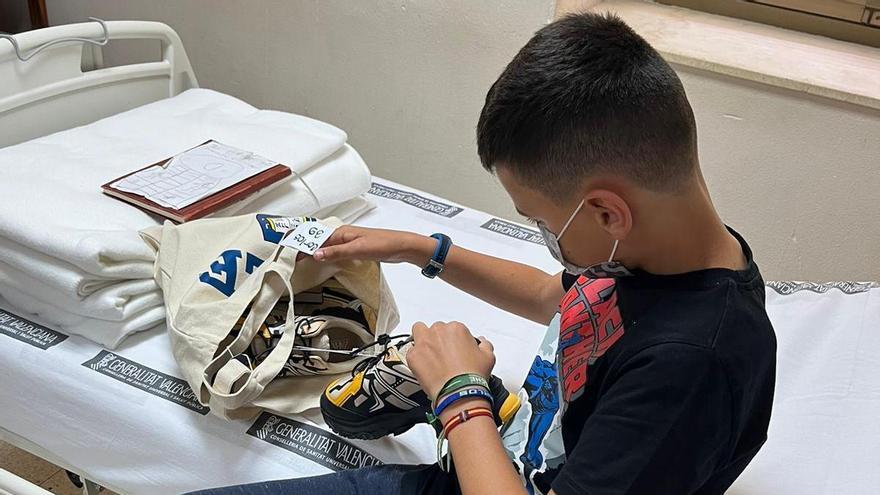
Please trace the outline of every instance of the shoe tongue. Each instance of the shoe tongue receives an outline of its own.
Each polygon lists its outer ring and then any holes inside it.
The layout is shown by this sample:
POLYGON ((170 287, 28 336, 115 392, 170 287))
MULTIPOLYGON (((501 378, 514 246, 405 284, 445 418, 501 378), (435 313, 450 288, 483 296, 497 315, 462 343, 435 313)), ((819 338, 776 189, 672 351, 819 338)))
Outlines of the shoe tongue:
MULTIPOLYGON (((335 335, 333 339, 327 332, 323 332, 311 338, 304 338, 303 342, 305 346, 322 349, 345 351, 350 351, 358 346, 350 335, 335 335)), ((337 361, 340 355, 331 356, 330 352, 310 351, 311 355, 322 359, 326 362, 337 361)))
POLYGON ((312 338, 322 333, 323 328, 327 323, 326 319, 320 318, 303 318, 297 320, 297 335, 307 339, 312 338))
POLYGON ((406 355, 413 345, 411 341, 401 346, 393 346, 389 347, 386 356, 385 360, 391 360, 398 361, 408 366, 406 359, 406 355))
MULTIPOLYGON (((333 349, 332 344, 330 338, 326 333, 323 333, 312 339, 307 340, 309 347, 324 349, 333 349)), ((320 352, 312 351, 312 355, 319 357, 326 362, 329 360, 329 352, 320 352)))
MULTIPOLYGON (((317 319, 303 318, 297 328, 298 340, 303 346, 321 349, 332 349, 332 344, 329 335, 323 330, 327 323, 325 319, 317 319)), ((329 358, 329 353, 316 351, 293 351, 317 357, 327 362, 329 358)))

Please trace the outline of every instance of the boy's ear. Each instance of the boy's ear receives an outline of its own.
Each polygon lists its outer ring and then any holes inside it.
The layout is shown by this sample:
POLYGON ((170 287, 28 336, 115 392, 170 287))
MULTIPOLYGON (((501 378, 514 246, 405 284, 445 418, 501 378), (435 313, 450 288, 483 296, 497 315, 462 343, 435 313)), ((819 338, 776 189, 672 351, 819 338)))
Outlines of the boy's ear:
POLYGON ((585 198, 585 207, 594 218, 599 226, 606 231, 613 239, 624 240, 632 229, 633 219, 632 212, 627 202, 618 194, 606 189, 599 189, 589 192, 585 198))

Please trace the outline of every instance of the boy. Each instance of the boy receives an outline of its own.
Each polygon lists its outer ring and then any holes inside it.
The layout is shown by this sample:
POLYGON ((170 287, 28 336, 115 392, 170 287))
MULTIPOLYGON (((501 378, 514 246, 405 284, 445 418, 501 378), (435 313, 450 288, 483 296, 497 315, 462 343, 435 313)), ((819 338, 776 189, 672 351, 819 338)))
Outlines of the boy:
MULTIPOLYGON (((550 326, 559 335, 556 356, 537 357, 527 382, 530 406, 519 409, 529 433, 524 448, 507 453, 492 415, 470 417, 449 431, 448 440, 455 467, 455 476, 430 468, 389 466, 265 485, 266 493, 316 489, 334 493, 394 493, 419 492, 601 494, 721 494, 731 485, 765 441, 774 388, 775 336, 764 309, 764 285, 745 240, 722 222, 713 207, 699 167, 694 117, 678 77, 662 57, 615 16, 584 14, 566 17, 540 30, 510 63, 489 91, 477 130, 479 156, 485 168, 495 173, 520 213, 539 227, 553 256, 567 269, 562 275, 550 275, 533 268, 451 246, 443 257, 444 241, 411 233, 350 227, 341 228, 315 256, 317 260, 365 259, 410 263, 439 273, 442 280, 506 310, 550 326), (561 441, 560 453, 546 445, 561 441)), ((450 378, 467 372, 489 377, 495 361, 491 344, 481 338, 478 344, 464 324, 441 323, 413 325, 414 343, 373 366, 409 370, 423 391, 407 392, 416 404, 435 398, 450 378)), ((392 430, 395 417, 407 422, 406 404, 360 411, 345 398, 377 393, 369 369, 358 378, 327 388, 327 407, 361 417, 360 427, 392 430)), ((492 402, 480 394, 455 401, 439 415, 443 425, 461 416, 462 411, 488 407, 492 402)))

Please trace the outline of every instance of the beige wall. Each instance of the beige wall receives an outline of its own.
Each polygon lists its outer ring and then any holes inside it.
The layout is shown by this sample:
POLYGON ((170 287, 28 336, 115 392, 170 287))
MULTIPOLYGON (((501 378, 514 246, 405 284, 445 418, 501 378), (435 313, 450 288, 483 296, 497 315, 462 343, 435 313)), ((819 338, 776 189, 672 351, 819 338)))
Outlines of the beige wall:
MULTIPOLYGON (((533 32, 553 17, 555 2, 550 0, 474 1, 223 0, 129 0, 121 3, 102 0, 48 0, 51 23, 74 22, 89 15, 113 19, 162 20, 176 29, 182 37, 202 86, 233 94, 257 106, 298 112, 333 123, 345 130, 375 173, 496 214, 517 219, 502 190, 479 166, 474 146, 474 128, 485 92, 505 64, 533 32)), ((851 105, 698 70, 678 67, 697 114, 704 171, 723 217, 750 239, 767 279, 880 279, 880 229, 876 228, 880 198, 880 114, 851 105)), ((581 6, 596 2, 573 0, 567 3, 581 6)))
POLYGON ((695 111, 698 124, 701 163, 714 200, 723 218, 749 238, 765 277, 771 279, 844 280, 880 280, 880 112, 846 103, 683 67, 677 67, 695 111))
POLYGON ((436 193, 469 206, 511 217, 515 214, 497 182, 480 167, 475 148, 475 127, 487 89, 515 53, 536 30, 553 18, 554 0, 473 1, 469 0, 183 0, 47 0, 51 24, 76 22, 90 16, 112 19, 160 20, 172 26, 181 36, 201 85, 233 95, 257 106, 300 113, 335 124, 348 132, 350 141, 361 153, 374 174, 436 193))

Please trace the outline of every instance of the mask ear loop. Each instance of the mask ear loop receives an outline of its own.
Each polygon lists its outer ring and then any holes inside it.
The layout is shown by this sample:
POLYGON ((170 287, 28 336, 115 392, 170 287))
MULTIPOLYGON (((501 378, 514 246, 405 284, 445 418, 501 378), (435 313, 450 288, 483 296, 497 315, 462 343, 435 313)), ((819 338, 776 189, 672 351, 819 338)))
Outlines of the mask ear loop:
POLYGON ((585 204, 585 198, 584 198, 569 218, 556 237, 557 241, 563 236, 574 219, 585 204))
POLYGON ((615 239, 613 246, 612 251, 609 257, 608 262, 614 261, 613 260, 619 245, 619 240, 615 239))

